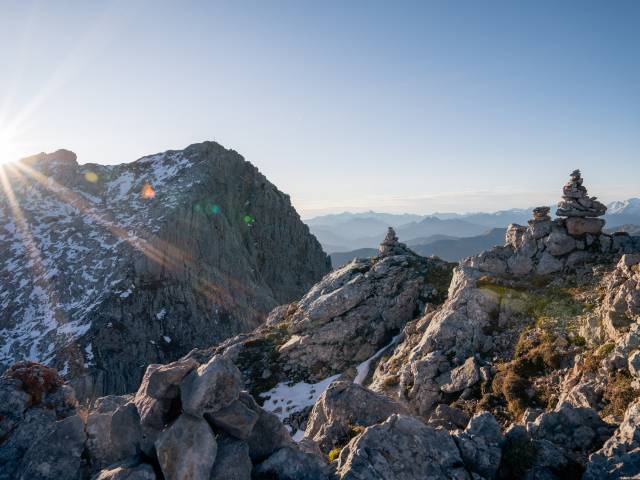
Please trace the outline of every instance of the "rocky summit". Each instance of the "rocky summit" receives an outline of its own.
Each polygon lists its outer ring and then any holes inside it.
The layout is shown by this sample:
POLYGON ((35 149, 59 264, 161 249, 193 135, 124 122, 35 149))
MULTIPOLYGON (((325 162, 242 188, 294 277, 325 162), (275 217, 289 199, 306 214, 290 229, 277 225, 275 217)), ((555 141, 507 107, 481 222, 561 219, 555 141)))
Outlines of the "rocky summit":
POLYGON ((8 368, 0 378, 0 479, 149 479, 410 480, 605 479, 640 478, 640 240, 625 233, 606 234, 599 228, 573 228, 570 219, 596 220, 602 209, 590 198, 577 170, 565 188, 562 215, 551 219, 549 207, 535 208, 527 225, 511 224, 503 244, 454 264, 416 255, 389 229, 374 258, 357 258, 323 277, 297 299, 273 308, 262 326, 205 348, 196 348, 173 362, 148 365, 139 386, 124 395, 111 395, 78 405, 73 387, 50 367, 25 361, 8 368), (568 205, 583 198, 581 210, 568 205))
POLYGON ((67 378, 73 379, 78 398, 135 391, 147 364, 175 360, 195 347, 206 347, 259 325, 274 306, 297 299, 330 270, 328 259, 290 204, 290 200, 238 154, 210 141, 183 149, 147 156, 132 163, 110 166, 77 163, 75 154, 64 150, 27 158, 4 167, 0 206, 0 370, 19 360, 39 361, 55 367, 67 378))

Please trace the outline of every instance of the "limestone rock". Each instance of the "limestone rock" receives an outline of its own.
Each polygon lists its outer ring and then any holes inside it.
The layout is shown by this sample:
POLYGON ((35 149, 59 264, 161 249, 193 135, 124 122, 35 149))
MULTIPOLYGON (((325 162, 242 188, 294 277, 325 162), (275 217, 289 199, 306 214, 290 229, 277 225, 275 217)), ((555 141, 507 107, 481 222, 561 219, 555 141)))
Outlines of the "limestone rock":
POLYGON ((627 410, 622 422, 612 437, 608 439, 602 448, 590 456, 586 471, 583 477, 584 480, 610 480, 622 478, 637 478, 640 474, 640 401, 636 400, 627 410))
POLYGON ((412 480, 422 480, 426 478, 435 480, 456 479, 469 479, 470 477, 463 465, 459 451, 453 439, 446 431, 434 429, 425 425, 414 417, 393 414, 383 423, 369 427, 360 435, 352 440, 340 453, 337 471, 342 480, 361 480, 373 478, 412 480))
POLYGON ((159 436, 155 443, 158 461, 166 480, 208 480, 216 457, 217 445, 213 434, 207 422, 201 418, 194 417, 188 414, 182 414, 176 421, 159 436))
POLYGON ((575 236, 579 236, 587 234, 599 235, 604 227, 605 221, 597 218, 575 217, 569 217, 565 223, 566 227, 569 234, 575 236))
POLYGON ((477 383, 480 379, 480 373, 478 363, 474 357, 469 357, 463 364, 453 369, 442 376, 439 383, 444 382, 440 387, 441 390, 446 393, 452 393, 459 392, 477 383))
POLYGON ((251 474, 253 466, 249 454, 249 448, 246 442, 227 436, 219 436, 217 439, 217 452, 215 462, 211 473, 210 480, 251 480, 251 474))
POLYGON ((321 450, 326 454, 337 445, 343 445, 349 439, 350 429, 356 426, 366 427, 386 420, 391 414, 405 412, 404 408, 390 400, 357 384, 342 381, 332 383, 320 397, 314 406, 308 421, 305 436, 313 440, 319 445, 321 450))
POLYGON ((237 399, 243 384, 241 373, 231 361, 221 356, 215 356, 206 364, 201 366, 196 370, 191 371, 183 380, 181 384, 181 391, 182 407, 185 412, 195 416, 201 416, 207 413, 213 413, 227 406, 237 399))
POLYGON ((259 462, 271 455, 274 451, 291 443, 292 441, 287 429, 274 414, 260 409, 258 419, 247 441, 249 448, 249 454, 253 462, 259 462))
POLYGON ((239 398, 227 406, 219 410, 212 413, 206 413, 205 418, 212 425, 235 437, 243 440, 248 438, 254 426, 258 419, 259 415, 255 410, 253 398, 246 392, 240 392, 239 398))
POLYGON ((468 414, 462 410, 445 404, 439 404, 429 418, 428 425, 435 428, 440 427, 444 428, 448 430, 465 429, 467 426, 470 419, 468 414))
POLYGON ((473 417, 464 431, 455 435, 454 438, 459 448, 463 460, 468 469, 486 478, 494 478, 499 468, 502 453, 501 450, 503 439, 503 435, 501 431, 500 426, 491 413, 487 412, 482 412, 477 414, 473 417))
POLYGON ((303 452, 290 446, 286 446, 276 451, 267 459, 255 467, 253 473, 253 478, 257 480, 269 480, 275 478, 279 480, 326 480, 330 478, 331 471, 331 467, 318 457, 314 455, 303 452))
POLYGON ((86 438, 83 422, 79 416, 75 415, 56 422, 51 429, 31 445, 21 462, 20 473, 15 477, 25 480, 59 480, 65 478, 73 479, 80 477, 81 458, 86 438))

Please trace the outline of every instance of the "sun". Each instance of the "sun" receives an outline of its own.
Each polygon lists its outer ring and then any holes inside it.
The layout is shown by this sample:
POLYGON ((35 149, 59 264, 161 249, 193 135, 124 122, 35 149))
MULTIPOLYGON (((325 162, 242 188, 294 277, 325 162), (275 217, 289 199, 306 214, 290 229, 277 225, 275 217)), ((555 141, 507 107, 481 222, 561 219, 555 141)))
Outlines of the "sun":
POLYGON ((19 150, 18 145, 6 131, 0 130, 0 165, 6 164, 17 160, 19 154, 19 150))

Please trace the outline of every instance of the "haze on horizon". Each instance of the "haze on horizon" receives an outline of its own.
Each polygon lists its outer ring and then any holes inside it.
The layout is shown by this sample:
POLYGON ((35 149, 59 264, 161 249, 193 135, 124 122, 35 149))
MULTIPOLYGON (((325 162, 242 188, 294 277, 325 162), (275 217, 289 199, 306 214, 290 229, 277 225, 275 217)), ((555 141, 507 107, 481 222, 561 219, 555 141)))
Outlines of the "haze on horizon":
POLYGON ((65 147, 76 152, 80 162, 121 163, 167 149, 179 149, 196 142, 214 140, 241 153, 287 194, 303 217, 346 210, 427 213, 437 211, 488 211, 555 203, 571 169, 581 168, 590 193, 606 202, 640 195, 640 54, 640 3, 629 0, 612 3, 596 1, 538 2, 332 2, 112 2, 2 2, 0 20, 0 54, 3 61, 0 94, 0 161, 65 147))

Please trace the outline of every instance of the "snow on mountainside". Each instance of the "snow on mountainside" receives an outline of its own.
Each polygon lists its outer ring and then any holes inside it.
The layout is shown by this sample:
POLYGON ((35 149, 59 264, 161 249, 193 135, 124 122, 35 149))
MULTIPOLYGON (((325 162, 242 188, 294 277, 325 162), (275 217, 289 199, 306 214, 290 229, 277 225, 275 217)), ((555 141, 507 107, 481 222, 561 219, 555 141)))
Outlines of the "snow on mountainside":
POLYGON ((609 204, 607 212, 610 215, 617 215, 621 214, 634 215, 640 215, 640 198, 633 198, 623 201, 616 201, 609 204))
POLYGON ((41 154, 4 167, 0 194, 0 368, 22 358, 54 365, 73 377, 88 376, 87 392, 127 391, 139 381, 143 364, 175 358, 198 344, 205 345, 256 326, 272 306, 296 298, 328 270, 326 257, 292 208, 287 196, 278 191, 252 166, 235 153, 211 142, 145 157, 133 163, 109 166, 90 164, 78 165, 74 153, 62 150, 50 155, 41 154))

